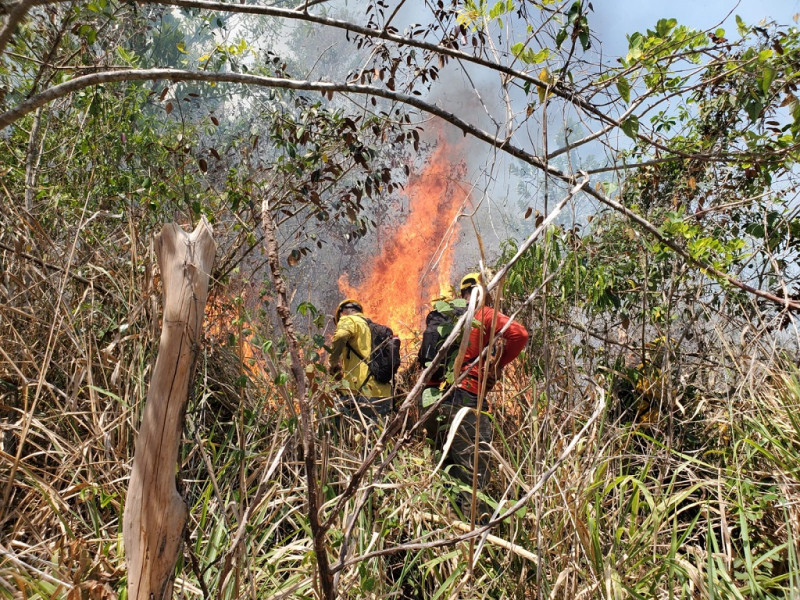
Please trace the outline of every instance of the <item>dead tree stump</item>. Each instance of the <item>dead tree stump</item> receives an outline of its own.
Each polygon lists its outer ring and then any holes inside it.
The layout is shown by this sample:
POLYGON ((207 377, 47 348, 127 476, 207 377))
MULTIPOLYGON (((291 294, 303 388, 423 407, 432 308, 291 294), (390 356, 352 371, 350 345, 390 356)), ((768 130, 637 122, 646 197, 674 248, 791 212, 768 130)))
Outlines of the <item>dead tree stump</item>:
POLYGON ((123 517, 123 535, 128 571, 128 600, 167 600, 171 597, 174 574, 188 512, 186 505, 176 487, 176 470, 179 447, 182 435, 188 391, 201 334, 210 273, 216 248, 210 226, 204 218, 190 235, 174 223, 165 225, 156 241, 156 249, 163 285, 164 316, 159 346, 135 451, 133 466, 123 517))

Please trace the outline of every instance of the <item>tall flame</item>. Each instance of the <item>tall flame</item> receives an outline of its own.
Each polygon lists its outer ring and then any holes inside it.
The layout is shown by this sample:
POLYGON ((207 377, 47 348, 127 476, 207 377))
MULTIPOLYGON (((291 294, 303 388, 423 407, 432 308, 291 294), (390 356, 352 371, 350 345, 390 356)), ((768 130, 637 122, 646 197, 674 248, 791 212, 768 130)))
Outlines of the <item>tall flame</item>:
POLYGON ((420 173, 412 175, 406 188, 409 201, 408 219, 393 231, 385 233, 388 237, 359 285, 351 286, 347 272, 339 278, 339 288, 344 296, 358 299, 364 307, 365 314, 376 321, 389 325, 397 335, 406 340, 413 338, 414 332, 420 330, 422 318, 432 298, 440 295, 449 284, 453 262, 456 219, 464 204, 465 194, 458 184, 458 180, 463 178, 466 168, 463 162, 453 161, 460 149, 440 138, 437 147, 420 173))

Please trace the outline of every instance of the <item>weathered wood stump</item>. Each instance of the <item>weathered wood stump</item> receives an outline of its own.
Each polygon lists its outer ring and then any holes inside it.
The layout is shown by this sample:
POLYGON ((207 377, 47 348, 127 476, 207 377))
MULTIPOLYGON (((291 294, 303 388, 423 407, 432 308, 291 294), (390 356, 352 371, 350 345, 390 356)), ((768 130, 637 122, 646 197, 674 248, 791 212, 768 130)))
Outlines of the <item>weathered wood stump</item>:
POLYGON ((181 548, 182 536, 188 513, 186 505, 176 488, 176 469, 190 381, 197 354, 208 290, 209 277, 215 254, 215 244, 210 226, 204 218, 190 235, 174 223, 165 225, 156 241, 156 251, 162 276, 164 313, 160 342, 135 451, 132 471, 123 518, 123 535, 128 571, 128 600, 166 600, 171 597, 175 566, 181 548))

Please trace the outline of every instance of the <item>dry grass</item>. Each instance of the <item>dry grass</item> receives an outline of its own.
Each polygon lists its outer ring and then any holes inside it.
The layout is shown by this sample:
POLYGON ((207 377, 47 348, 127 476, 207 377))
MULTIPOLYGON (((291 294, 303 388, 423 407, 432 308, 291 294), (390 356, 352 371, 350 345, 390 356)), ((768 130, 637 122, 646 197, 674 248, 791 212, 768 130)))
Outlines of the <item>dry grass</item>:
MULTIPOLYGON (((436 460, 424 439, 414 439, 380 474, 376 462, 365 486, 336 517, 328 538, 333 565, 346 542, 349 560, 336 574, 341 595, 350 598, 690 598, 703 597, 788 598, 800 590, 797 551, 800 457, 799 385, 788 368, 766 355, 759 359, 730 356, 712 373, 717 383, 688 389, 661 379, 660 392, 647 395, 648 411, 630 410, 616 382, 596 378, 608 394, 608 408, 530 501, 474 545, 474 573, 468 578, 469 543, 451 501, 458 487, 445 473, 430 474, 436 460)), ((80 243, 82 227, 63 233, 58 246, 36 227, 8 228, 0 241, 31 255, 5 250, 0 300, 0 499, 0 595, 9 598, 111 598, 124 596, 125 576, 119 527, 136 430, 157 342, 158 298, 151 251, 122 226, 109 224, 105 255, 80 243)), ((278 335, 264 323, 238 316, 229 333, 240 334, 253 324, 256 365, 242 364, 242 348, 219 335, 204 350, 188 412, 180 475, 191 513, 184 554, 175 587, 185 597, 255 598, 314 597, 314 559, 309 534, 298 427, 278 335)), ((547 379, 525 374, 525 368, 512 372, 493 398, 497 456, 489 497, 501 510, 531 491, 588 420, 597 403, 597 387, 576 375, 582 369, 565 349, 547 379)), ((331 432, 325 375, 317 371, 312 384, 318 408, 323 513, 327 517, 375 436, 351 430, 341 437, 331 432)), ((708 382, 712 369, 688 362, 671 368, 701 374, 708 382)))

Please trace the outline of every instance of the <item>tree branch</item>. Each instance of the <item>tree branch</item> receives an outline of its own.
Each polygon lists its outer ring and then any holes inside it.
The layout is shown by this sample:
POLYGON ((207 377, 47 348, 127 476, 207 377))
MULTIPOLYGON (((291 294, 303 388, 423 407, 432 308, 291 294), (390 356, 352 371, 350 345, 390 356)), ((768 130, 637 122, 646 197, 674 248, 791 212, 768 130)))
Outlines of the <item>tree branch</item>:
MULTIPOLYGON (((570 185, 576 184, 576 177, 553 167, 543 159, 513 144, 508 139, 501 139, 475 126, 454 114, 416 96, 366 85, 286 79, 237 73, 219 73, 155 68, 157 69, 134 69, 99 72, 79 77, 53 87, 30 98, 14 108, 0 115, 0 130, 44 104, 90 86, 102 83, 132 81, 149 81, 163 79, 182 81, 226 82, 260 87, 315 91, 328 95, 335 93, 351 93, 376 96, 399 102, 440 118, 456 127, 464 133, 484 142, 570 185)), ((660 242, 671 249, 690 264, 748 293, 762 298, 785 308, 800 310, 800 302, 759 290, 714 267, 710 264, 695 258, 673 241, 665 237, 653 224, 616 201, 587 185, 585 191, 600 202, 620 213, 639 225, 660 242)))
MULTIPOLYGON (((563 81, 557 81, 553 84, 544 83, 536 73, 532 74, 474 55, 456 49, 390 33, 384 28, 378 30, 349 22, 308 13, 307 9, 312 3, 308 3, 296 9, 287 9, 271 6, 217 2, 210 0, 137 0, 142 4, 157 4, 202 10, 266 16, 289 19, 296 19, 316 24, 339 29, 368 37, 392 42, 402 46, 417 48, 484 67, 559 97, 571 104, 582 109, 602 123, 612 128, 621 128, 622 119, 612 117, 585 98, 575 89, 563 81)), ((638 131, 636 137, 655 148, 679 158, 690 158, 691 156, 664 145, 638 131)), ((22 0, 11 9, 16 10, 22 5, 32 6, 61 3, 68 0, 22 0)), ((6 125, 0 124, 0 130, 6 125)), ((698 54, 703 49, 697 49, 698 54)))
POLYGON ((90 279, 88 279, 63 267, 49 263, 39 258, 28 253, 17 250, 10 246, 0 242, 0 248, 27 260, 35 263, 42 267, 63 273, 75 280, 85 284, 99 291, 104 294, 113 296, 118 299, 119 298, 104 286, 90 279))
POLYGON ((11 6, 8 15, 6 22, 0 30, 0 54, 1 56, 16 28, 32 7, 42 3, 36 0, 23 0, 11 6))
POLYGON ((290 310, 286 286, 281 273, 277 239, 274 226, 267 201, 265 199, 262 203, 262 221, 268 253, 268 260, 277 298, 276 309, 284 329, 291 362, 291 370, 297 386, 297 400, 300 406, 300 413, 302 428, 303 455, 308 499, 309 526, 312 533, 312 539, 323 596, 327 600, 335 600, 335 591, 333 577, 329 564, 326 540, 326 528, 320 525, 319 516, 319 492, 317 486, 316 459, 316 451, 311 408, 307 395, 306 376, 303 368, 290 310))

